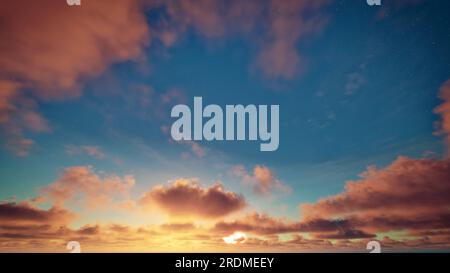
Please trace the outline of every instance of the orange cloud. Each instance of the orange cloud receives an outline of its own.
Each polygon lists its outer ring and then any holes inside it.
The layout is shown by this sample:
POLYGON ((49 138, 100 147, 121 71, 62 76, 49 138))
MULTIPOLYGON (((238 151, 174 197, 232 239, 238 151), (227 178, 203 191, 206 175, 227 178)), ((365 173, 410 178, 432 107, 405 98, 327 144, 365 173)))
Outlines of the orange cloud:
POLYGON ((317 219, 347 219, 353 227, 361 228, 370 232, 381 232, 405 230, 429 230, 446 228, 450 227, 450 198, 450 183, 450 160, 424 159, 413 159, 405 157, 400 157, 385 169, 378 169, 370 166, 367 171, 362 174, 362 180, 346 182, 345 192, 319 200, 317 203, 300 205, 304 220, 317 219))
POLYGON ((123 178, 116 176, 110 176, 103 178, 100 177, 93 172, 91 167, 85 166, 79 166, 75 167, 70 167, 65 169, 60 178, 48 186, 45 187, 40 191, 58 206, 62 206, 69 202, 78 202, 81 204, 90 208, 105 207, 111 204, 115 196, 120 195, 126 195, 131 187, 133 187, 135 183, 134 178, 130 176, 124 176, 123 178))
POLYGON ((160 226, 163 230, 170 231, 184 231, 194 229, 195 227, 193 223, 165 223, 160 226))
POLYGON ((442 121, 440 125, 440 130, 437 134, 444 134, 445 136, 445 140, 447 147, 447 152, 449 156, 450 154, 450 80, 449 80, 444 83, 440 89, 439 93, 439 97, 443 100, 444 100, 444 103, 443 103, 435 109, 435 113, 440 114, 442 117, 442 121))
MULTIPOLYGON (((8 138, 22 138, 23 130, 43 131, 48 129, 47 121, 38 113, 36 103, 32 98, 39 100, 48 100, 78 97, 81 93, 80 86, 84 79, 97 76, 113 63, 138 58, 142 53, 142 49, 149 39, 149 30, 143 13, 139 8, 139 1, 126 0, 122 1, 86 1, 81 8, 70 7, 63 1, 53 0, 33 1, 17 0, 4 3, 0 12, 2 20, 0 28, 0 102, 0 122, 8 138), (24 117, 21 116, 23 111, 27 113, 24 117)), ((18 154, 25 155, 32 144, 21 146, 19 141, 18 154)))
POLYGON ((261 50, 258 54, 256 64, 265 76, 271 78, 292 79, 298 71, 301 62, 297 47, 298 42, 306 35, 317 32, 324 26, 325 20, 319 13, 320 9, 327 4, 328 0, 309 1, 303 0, 268 1, 263 4, 259 1, 237 1, 233 0, 224 2, 222 1, 168 1, 167 8, 170 18, 168 23, 170 36, 170 44, 173 44, 174 36, 178 36, 187 29, 191 27, 206 38, 217 38, 236 33, 249 35, 253 30, 262 28, 263 36, 259 38, 261 50))
POLYGON ((197 181, 189 179, 178 179, 168 185, 158 185, 148 192, 145 193, 139 201, 139 205, 146 206, 154 204, 164 211, 173 216, 194 216, 206 218, 214 218, 224 216, 237 211, 245 207, 246 203, 243 196, 229 191, 225 191, 221 184, 217 183, 210 187, 206 188, 201 187, 197 181))
POLYGON ((325 22, 324 18, 318 14, 319 9, 325 5, 328 1, 327 0, 311 1, 297 0, 279 1, 273 0, 270 5, 268 19, 268 34, 259 54, 257 64, 264 74, 272 78, 292 79, 298 71, 301 61, 297 48, 297 45, 300 39, 307 34, 316 32, 322 28, 325 22))
POLYGON ((324 24, 324 19, 319 10, 329 1, 325 0, 310 1, 302 0, 270 1, 263 5, 258 1, 135 1, 131 0, 115 1, 88 1, 80 7, 70 7, 64 1, 52 0, 33 1, 17 0, 3 5, 0 14, 2 21, 0 28, 0 124, 10 150, 21 157, 27 155, 33 147, 34 141, 23 136, 29 131, 44 132, 52 131, 50 124, 39 112, 38 105, 40 101, 67 99, 81 96, 84 81, 99 75, 114 63, 139 59, 143 54, 143 48, 150 43, 150 34, 167 46, 173 45, 179 36, 191 28, 206 38, 224 37, 233 34, 241 34, 253 41, 257 40, 260 50, 257 56, 256 65, 265 76, 271 78, 291 79, 295 76, 302 62, 296 46, 302 37, 320 30, 324 24), (145 11, 164 6, 168 16, 159 22, 151 30, 145 18, 145 11), (263 35, 255 35, 262 31, 263 35))
POLYGON ((9 2, 3 6, 1 14, 3 20, 0 43, 1 51, 0 59, 1 75, 9 82, 13 79, 17 79, 36 88, 36 95, 41 98, 48 99, 71 97, 79 95, 77 87, 83 77, 97 75, 113 62, 122 61, 139 57, 143 46, 148 40, 148 28, 143 13, 139 10, 138 1, 132 1, 128 0, 111 2, 101 1, 88 1, 80 8, 70 8, 64 1, 50 0, 45 0, 38 3, 21 0, 9 2))
POLYGON ((243 182, 252 185, 255 193, 261 195, 267 195, 271 194, 276 191, 289 192, 291 189, 276 178, 272 170, 265 166, 260 165, 256 165, 253 170, 253 174, 248 174, 244 166, 237 166, 233 168, 232 173, 234 175, 242 178, 243 182))

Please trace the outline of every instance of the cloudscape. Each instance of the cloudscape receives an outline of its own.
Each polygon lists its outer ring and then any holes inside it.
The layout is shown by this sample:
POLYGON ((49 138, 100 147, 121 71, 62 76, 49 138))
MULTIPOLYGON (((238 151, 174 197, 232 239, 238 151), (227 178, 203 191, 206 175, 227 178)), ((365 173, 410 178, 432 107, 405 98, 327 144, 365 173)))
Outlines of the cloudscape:
POLYGON ((85 252, 365 252, 368 241, 378 241, 385 252, 450 251, 450 36, 449 1, 401 0, 382 1, 382 5, 368 5, 367 1, 321 0, 250 1, 192 0, 81 0, 79 5, 70 5, 64 0, 2 0, 0 13, 0 252, 67 252, 66 243, 77 240, 85 252), (184 109, 173 116, 173 109, 184 109))

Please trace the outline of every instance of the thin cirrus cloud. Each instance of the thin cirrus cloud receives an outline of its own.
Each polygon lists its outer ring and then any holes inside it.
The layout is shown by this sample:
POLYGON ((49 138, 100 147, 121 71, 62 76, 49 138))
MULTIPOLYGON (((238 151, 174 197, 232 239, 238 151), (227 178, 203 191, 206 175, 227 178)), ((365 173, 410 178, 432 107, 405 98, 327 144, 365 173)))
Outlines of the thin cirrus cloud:
POLYGON ((81 155, 85 154, 94 157, 98 159, 102 159, 105 158, 105 154, 103 152, 100 147, 96 146, 88 145, 83 145, 79 146, 75 145, 67 145, 66 148, 66 153, 70 155, 81 155))
POLYGON ((143 207, 155 205, 171 216, 186 217, 213 218, 222 217, 242 209, 246 206, 246 202, 243 196, 230 191, 226 191, 219 182, 209 187, 202 187, 195 179, 178 179, 168 184, 156 186, 144 194, 137 202, 143 207))

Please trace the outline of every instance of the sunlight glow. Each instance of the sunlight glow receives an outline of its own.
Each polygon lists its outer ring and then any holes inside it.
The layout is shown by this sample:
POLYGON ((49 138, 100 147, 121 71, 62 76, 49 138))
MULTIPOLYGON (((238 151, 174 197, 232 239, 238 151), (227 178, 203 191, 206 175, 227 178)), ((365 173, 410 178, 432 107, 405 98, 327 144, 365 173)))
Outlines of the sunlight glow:
POLYGON ((238 244, 243 243, 246 241, 247 237, 245 233, 241 232, 236 232, 226 237, 223 237, 224 242, 227 244, 238 244))

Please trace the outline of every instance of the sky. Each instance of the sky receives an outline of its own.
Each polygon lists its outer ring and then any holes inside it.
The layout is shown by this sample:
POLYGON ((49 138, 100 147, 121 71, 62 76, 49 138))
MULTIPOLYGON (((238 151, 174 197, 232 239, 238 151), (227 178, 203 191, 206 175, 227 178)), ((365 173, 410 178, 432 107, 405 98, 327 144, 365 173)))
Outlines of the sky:
POLYGON ((386 251, 450 250, 450 22, 448 1, 414 0, 383 0, 381 6, 369 6, 365 0, 351 1, 328 0, 240 1, 82 0, 80 6, 68 6, 64 0, 45 0, 38 2, 1 0, 0 51, 0 251, 64 252, 67 241, 77 240, 85 251, 152 252, 196 251, 245 252, 249 251, 278 252, 365 251, 367 241, 377 240, 386 251), (260 152, 259 141, 174 141, 170 135, 172 107, 180 103, 192 107, 195 96, 203 97, 203 105, 280 105, 279 149, 271 152, 260 152))

